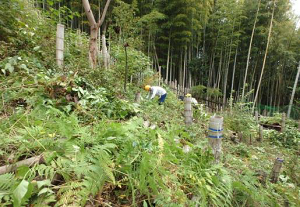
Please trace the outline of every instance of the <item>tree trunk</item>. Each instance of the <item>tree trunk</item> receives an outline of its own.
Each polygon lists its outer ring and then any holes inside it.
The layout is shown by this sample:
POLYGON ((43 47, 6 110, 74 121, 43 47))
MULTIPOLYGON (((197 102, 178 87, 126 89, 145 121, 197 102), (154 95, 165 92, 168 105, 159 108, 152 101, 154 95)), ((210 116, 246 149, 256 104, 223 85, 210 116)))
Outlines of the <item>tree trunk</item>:
POLYGON ((225 69, 224 83, 223 86, 223 107, 225 107, 226 101, 227 83, 228 75, 228 74, 230 63, 231 54, 232 44, 232 40, 234 31, 234 27, 235 19, 234 21, 232 31, 232 35, 229 48, 229 52, 227 65, 225 69))
POLYGON ((183 88, 185 88, 186 78, 186 69, 187 55, 187 51, 185 48, 184 57, 183 72, 183 88))
POLYGON ((258 14, 260 6, 261 0, 259 0, 258 5, 257 11, 256 14, 254 23, 251 36, 248 52, 247 61, 246 66, 244 79, 242 93, 242 101, 244 101, 245 86, 246 84, 247 74, 249 65, 250 57, 251 50, 253 38, 256 25, 258 14))
POLYGON ((233 88, 234 84, 235 71, 236 67, 236 63, 238 48, 238 47, 237 45, 234 61, 233 71, 232 75, 231 88, 230 95, 230 99, 232 99, 233 88))
POLYGON ((271 18, 269 31, 268 36, 266 49, 263 62, 261 73, 259 80, 259 82, 257 88, 257 89, 254 100, 252 111, 254 111, 258 96, 260 90, 261 82, 264 71, 266 61, 268 50, 271 34, 273 23, 274 14, 275 8, 275 4, 276 0, 274 0, 273 3, 273 7, 272 14, 271 18))
POLYGON ((166 79, 166 84, 168 84, 169 78, 168 79, 169 73, 169 67, 170 53, 170 49, 171 45, 170 47, 171 43, 171 34, 169 34, 169 38, 168 51, 167 60, 166 73, 166 77, 165 81, 166 79))
POLYGON ((89 56, 90 64, 92 68, 95 68, 97 64, 97 60, 98 50, 97 46, 98 30, 103 23, 106 15, 107 10, 111 0, 107 0, 106 4, 101 17, 101 19, 99 15, 99 19, 98 22, 96 22, 93 14, 88 0, 82 0, 83 6, 89 22, 90 28, 90 35, 89 52, 89 56))
POLYGON ((128 68, 127 53, 127 45, 124 45, 125 53, 125 70, 124 85, 124 90, 126 93, 127 88, 126 90, 127 83, 128 73, 128 68))
POLYGON ((219 85, 221 77, 222 63, 222 52, 224 51, 221 50, 220 60, 219 63, 217 76, 216 81, 214 87, 215 89, 217 87, 219 90, 219 85))
POLYGON ((299 61, 298 70, 294 84, 292 93, 288 109, 287 115, 288 119, 290 116, 291 110, 293 103, 293 101, 297 85, 300 72, 300 63, 299 61))

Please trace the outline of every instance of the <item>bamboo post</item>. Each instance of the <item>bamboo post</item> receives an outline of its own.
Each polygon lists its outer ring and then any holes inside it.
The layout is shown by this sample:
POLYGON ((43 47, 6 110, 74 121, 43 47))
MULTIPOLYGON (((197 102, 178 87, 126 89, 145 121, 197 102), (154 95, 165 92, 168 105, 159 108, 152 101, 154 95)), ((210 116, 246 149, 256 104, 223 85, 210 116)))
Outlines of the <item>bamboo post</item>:
POLYGON ((161 86, 161 66, 159 66, 159 74, 158 83, 159 81, 158 85, 161 86))
POLYGON ((65 26, 61 24, 57 24, 56 42, 56 62, 57 64, 60 68, 63 67, 64 48, 64 30, 65 26))
POLYGON ((209 139, 209 143, 212 148, 216 164, 217 163, 219 163, 222 151, 222 146, 221 148, 222 143, 223 131, 223 117, 219 116, 212 116, 210 119, 208 137, 209 139))
POLYGON ((259 126, 259 137, 258 141, 261 142, 263 141, 263 126, 259 126))
POLYGON ((282 115, 281 128, 281 132, 284 132, 285 130, 286 114, 284 112, 282 115))
POLYGON ((258 111, 255 111, 255 120, 258 124, 258 111))
POLYGON ((273 183, 277 183, 281 168, 284 160, 280 158, 276 158, 270 177, 271 177, 271 182, 273 183))
POLYGON ((135 101, 136 103, 140 103, 141 99, 141 93, 138 91, 135 95, 135 101))
POLYGON ((192 111, 191 100, 192 98, 190 94, 188 94, 185 96, 184 103, 185 103, 184 110, 185 122, 186 126, 188 126, 192 124, 193 115, 192 111))

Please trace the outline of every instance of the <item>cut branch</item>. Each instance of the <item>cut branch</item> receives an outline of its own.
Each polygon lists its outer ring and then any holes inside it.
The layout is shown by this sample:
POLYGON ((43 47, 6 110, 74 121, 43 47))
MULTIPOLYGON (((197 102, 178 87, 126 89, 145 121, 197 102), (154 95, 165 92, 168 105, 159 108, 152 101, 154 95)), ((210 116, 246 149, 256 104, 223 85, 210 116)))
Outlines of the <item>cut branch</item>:
POLYGON ((41 155, 33 157, 32 157, 18 162, 14 164, 8 165, 7 165, 0 167, 0 175, 11 172, 17 169, 18 167, 23 166, 29 166, 29 167, 35 164, 41 163, 45 161, 43 161, 43 156, 41 155))

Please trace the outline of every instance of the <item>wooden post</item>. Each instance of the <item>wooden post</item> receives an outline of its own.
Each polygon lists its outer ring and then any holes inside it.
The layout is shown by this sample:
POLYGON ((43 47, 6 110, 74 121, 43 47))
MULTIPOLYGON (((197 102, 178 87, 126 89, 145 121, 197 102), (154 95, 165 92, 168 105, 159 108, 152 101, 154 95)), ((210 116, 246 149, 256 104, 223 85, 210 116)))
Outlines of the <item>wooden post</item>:
POLYGON ((223 128, 223 117, 219 116, 214 116, 210 118, 209 129, 208 136, 209 140, 209 144, 211 145, 216 163, 219 163, 222 151, 222 146, 223 128))
POLYGON ((285 130, 286 114, 284 112, 282 115, 281 128, 281 132, 284 132, 285 130))
POLYGON ((258 141, 261 142, 263 141, 263 126, 259 126, 259 137, 258 141))
POLYGON ((263 111, 263 116, 267 116, 267 112, 265 108, 263 111))
POLYGON ((138 91, 135 95, 135 101, 136 103, 140 103, 141 97, 141 93, 138 91))
POLYGON ((238 138, 239 142, 243 142, 244 141, 243 138, 243 133, 242 132, 238 132, 238 138))
POLYGON ((61 24, 57 24, 56 42, 56 61, 57 65, 61 68, 63 67, 64 48, 64 30, 65 26, 61 24))
POLYGON ((258 111, 255 111, 255 120, 258 124, 258 111))
POLYGON ((161 66, 157 66, 159 67, 159 72, 158 85, 161 86, 161 66))
POLYGON ((281 168, 284 160, 280 158, 276 158, 270 177, 271 177, 271 182, 273 183, 277 183, 281 168))
POLYGON ((193 115, 192 110, 191 102, 192 96, 191 98, 190 94, 187 94, 187 95, 184 100, 185 106, 184 105, 184 110, 185 122, 186 126, 188 126, 192 124, 193 115))

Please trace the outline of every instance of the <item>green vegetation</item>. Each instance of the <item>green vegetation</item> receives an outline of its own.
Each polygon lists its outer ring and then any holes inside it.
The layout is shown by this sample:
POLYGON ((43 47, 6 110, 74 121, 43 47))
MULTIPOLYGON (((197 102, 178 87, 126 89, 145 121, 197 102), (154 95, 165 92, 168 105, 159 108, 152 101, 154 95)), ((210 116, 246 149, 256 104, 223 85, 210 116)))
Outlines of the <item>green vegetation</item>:
MULTIPOLYGON (((174 1, 170 7, 164 7, 165 1, 159 1, 152 6, 148 1, 141 6, 141 1, 132 1, 132 5, 116 0, 114 7, 115 20, 107 30, 112 32, 117 26, 124 25, 126 33, 112 35, 109 42, 111 59, 109 69, 104 69, 102 62, 92 70, 88 63, 89 39, 86 33, 67 28, 65 32, 65 49, 64 68, 59 68, 55 63, 55 27, 60 10, 62 21, 68 24, 80 16, 76 11, 77 6, 74 1, 58 10, 51 7, 58 1, 38 1, 38 8, 46 2, 50 9, 41 11, 32 5, 30 1, 13 0, 0 2, 0 166, 13 165, 17 162, 42 155, 40 162, 27 166, 14 167, 12 171, 0 175, 0 206, 185 206, 299 206, 299 185, 300 175, 299 154, 300 134, 297 122, 287 119, 285 131, 265 130, 262 142, 258 142, 258 125, 251 113, 251 104, 235 102, 228 109, 217 113, 224 117, 224 126, 223 151, 221 163, 216 164, 208 144, 207 133, 209 118, 213 114, 206 111, 202 103, 194 108, 194 123, 188 127, 184 126, 183 104, 168 86, 164 85, 168 92, 166 102, 162 106, 153 101, 143 99, 140 104, 134 102, 135 93, 141 90, 146 83, 155 84, 157 79, 156 73, 152 69, 151 58, 139 47, 146 47, 142 37, 150 35, 150 42, 154 41, 155 35, 163 30, 172 28, 172 37, 177 44, 184 44, 190 41, 190 27, 194 32, 198 29, 196 25, 181 27, 190 11, 201 14, 201 19, 195 19, 195 24, 202 20, 208 24, 206 10, 195 10, 191 1, 185 5, 180 1, 174 1), (281 170, 278 183, 271 183, 269 177, 274 160, 279 156, 285 159, 281 170), (168 12, 175 8, 179 10, 185 8, 185 13, 181 16, 168 16, 168 12), (126 63, 128 66, 128 88, 126 94, 123 89, 126 63), (126 14, 133 12, 139 14, 126 22, 122 14, 122 7, 126 14), (166 15, 154 9, 148 15, 142 12, 151 7, 165 9, 166 15), (146 24, 148 33, 140 35, 140 26, 146 24), (129 43, 127 64, 125 57, 124 42, 129 43), (163 21, 173 18, 172 26, 163 21), (242 132, 242 142, 237 137, 238 132, 242 132), (188 34, 188 39, 181 38, 183 34, 188 34), (173 29, 182 28, 176 34, 173 29), (191 150, 186 152, 186 145, 191 150), (160 29, 157 24, 162 21, 160 29)), ((195 97, 201 99, 223 97, 220 89, 208 84, 193 87, 192 92, 195 97)), ((271 124, 280 123, 282 114, 276 114, 272 117, 262 117, 260 122, 271 124)), ((220 15, 225 14, 232 18, 226 9, 220 9, 220 15)), ((213 9, 209 1, 203 1, 207 6, 207 10, 213 9)), ((156 47, 166 47, 159 43, 156 47)), ((163 35, 159 41, 166 40, 163 35)), ((141 92, 144 99, 146 92, 141 92)))

